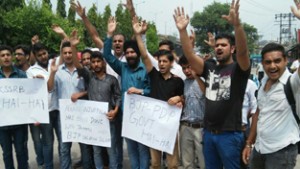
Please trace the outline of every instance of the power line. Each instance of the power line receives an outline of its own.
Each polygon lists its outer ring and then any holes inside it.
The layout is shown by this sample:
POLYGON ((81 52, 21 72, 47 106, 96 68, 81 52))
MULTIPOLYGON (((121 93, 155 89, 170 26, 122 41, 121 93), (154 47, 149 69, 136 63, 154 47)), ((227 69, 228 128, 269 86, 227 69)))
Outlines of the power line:
POLYGON ((276 13, 281 12, 273 9, 274 8, 269 8, 269 7, 261 4, 253 0, 249 0, 252 2, 256 4, 257 4, 265 9, 267 9, 271 11, 278 12, 276 13))
POLYGON ((292 32, 291 28, 292 26, 292 22, 295 21, 295 16, 291 13, 281 13, 279 14, 275 14, 275 18, 276 22, 279 22, 280 30, 280 34, 279 32, 280 38, 280 44, 282 43, 283 39, 290 41, 292 37, 292 32))
POLYGON ((251 5, 255 7, 260 8, 262 10, 273 14, 275 12, 279 12, 277 11, 276 11, 270 8, 264 7, 263 5, 259 5, 259 4, 250 0, 246 0, 244 1, 251 5))
POLYGON ((247 14, 257 15, 260 16, 265 15, 263 16, 269 15, 270 16, 274 14, 266 14, 254 12, 243 9, 239 9, 242 11, 247 12, 247 14))

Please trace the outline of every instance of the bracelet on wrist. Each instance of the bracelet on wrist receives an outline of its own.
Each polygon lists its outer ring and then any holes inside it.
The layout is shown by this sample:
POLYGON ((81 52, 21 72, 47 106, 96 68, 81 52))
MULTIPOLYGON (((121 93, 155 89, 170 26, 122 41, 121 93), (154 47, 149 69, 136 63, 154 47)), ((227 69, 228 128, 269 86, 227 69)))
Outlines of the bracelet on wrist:
POLYGON ((250 144, 246 144, 245 147, 248 148, 252 148, 254 147, 250 144))

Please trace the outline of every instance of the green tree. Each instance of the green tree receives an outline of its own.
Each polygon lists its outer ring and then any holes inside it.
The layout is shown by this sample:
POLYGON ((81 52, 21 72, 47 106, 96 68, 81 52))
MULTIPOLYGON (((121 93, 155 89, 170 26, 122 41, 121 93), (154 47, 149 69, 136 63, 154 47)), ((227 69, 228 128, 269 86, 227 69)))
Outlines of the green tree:
POLYGON ((62 17, 65 18, 66 16, 66 12, 65 7, 66 9, 65 0, 58 0, 57 3, 57 7, 56 11, 57 15, 62 17))
POLYGON ((208 52, 210 51, 210 47, 204 43, 204 40, 207 39, 207 32, 211 32, 214 34, 218 34, 221 32, 230 32, 230 34, 233 30, 233 27, 229 24, 223 19, 221 17, 222 14, 227 14, 229 10, 230 6, 227 4, 223 4, 216 2, 214 2, 214 3, 204 8, 203 12, 195 12, 192 18, 191 19, 191 25, 194 27, 196 35, 197 41, 196 39, 196 44, 198 47, 199 45, 202 52, 208 52))
POLYGON ((259 36, 256 28, 253 26, 246 23, 243 23, 243 26, 246 33, 247 38, 247 42, 250 53, 253 53, 259 46, 258 47, 258 42, 259 36))
POLYGON ((0 35, 0 44, 6 44, 6 41, 5 37, 7 36, 6 33, 10 31, 4 23, 3 24, 5 17, 4 19, 4 14, 5 16, 6 12, 11 11, 17 8, 21 8, 25 5, 25 1, 23 0, 0 0, 0 32, 3 32, 0 35))
MULTIPOLYGON (((97 7, 94 3, 93 5, 89 10, 87 14, 87 16, 92 24, 93 25, 94 25, 98 33, 101 33, 99 32, 103 31, 103 23, 101 15, 97 13, 97 7)), ((87 46, 92 47, 90 46, 94 46, 94 45, 87 31, 85 29, 84 34, 84 42, 87 46)), ((101 34, 100 35, 101 37, 101 34)))
MULTIPOLYGON (((67 20, 57 16, 53 14, 51 10, 47 7, 43 5, 39 5, 35 0, 28 2, 30 3, 22 8, 17 8, 11 11, 7 12, 3 15, 3 21, 1 25, 3 25, 7 31, 6 32, 1 39, 3 44, 8 44, 6 45, 14 46, 18 44, 25 44, 30 45, 32 36, 37 35, 40 37, 42 43, 43 43, 48 47, 50 52, 59 51, 60 41, 61 40, 51 29, 51 24, 57 24, 61 26, 66 32, 68 35, 75 28, 67 20)), ((76 24, 76 28, 79 32, 79 36, 81 36, 83 28, 77 25, 76 24)), ((80 44, 80 48, 82 48, 83 44, 84 43, 80 44)))
POLYGON ((75 23, 75 18, 76 14, 75 10, 72 9, 70 5, 70 7, 68 11, 68 16, 67 17, 70 23, 73 24, 75 23))
POLYGON ((131 17, 129 12, 126 8, 126 10, 123 10, 122 4, 119 4, 115 13, 115 17, 117 18, 118 25, 116 31, 116 33, 122 33, 125 37, 127 40, 132 38, 133 33, 132 26, 131 17))
POLYGON ((16 8, 20 8, 24 6, 25 5, 25 1, 23 0, 1 0, 0 3, 0 8, 4 10, 5 11, 10 11, 15 9, 16 8))
MULTIPOLYGON (((222 18, 221 15, 227 15, 230 8, 230 4, 224 4, 216 2, 214 2, 214 3, 204 8, 203 12, 195 12, 192 18, 191 19, 191 25, 194 27, 196 35, 196 46, 200 46, 201 53, 202 52, 210 52, 212 49, 203 41, 208 39, 207 34, 207 32, 211 32, 215 35, 219 34, 220 33, 233 33, 233 26, 227 23, 227 21, 222 18)), ((245 31, 247 35, 248 41, 249 50, 251 51, 254 50, 256 40, 258 39, 257 33, 257 29, 247 24, 245 27, 245 31)))
POLYGON ((43 0, 43 5, 46 5, 50 8, 48 9, 52 9, 52 7, 51 0, 43 0))
POLYGON ((102 31, 101 29, 99 33, 101 37, 106 37, 107 25, 108 20, 110 16, 112 16, 110 5, 106 5, 108 6, 105 6, 104 13, 102 15, 103 24, 102 22, 103 26, 103 28, 102 31))
POLYGON ((147 49, 148 49, 151 54, 152 52, 152 54, 158 50, 159 40, 157 33, 156 25, 152 22, 150 23, 148 23, 148 29, 146 33, 147 43, 147 49))

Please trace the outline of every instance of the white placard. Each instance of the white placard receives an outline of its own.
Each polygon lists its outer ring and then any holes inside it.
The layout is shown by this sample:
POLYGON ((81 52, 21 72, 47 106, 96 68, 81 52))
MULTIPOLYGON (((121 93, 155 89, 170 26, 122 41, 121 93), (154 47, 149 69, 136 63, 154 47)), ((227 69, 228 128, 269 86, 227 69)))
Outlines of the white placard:
POLYGON ((0 126, 6 126, 22 124, 37 123, 35 122, 44 123, 49 123, 48 100, 47 82, 43 79, 38 79, 16 78, 4 78, 0 80, 0 126))
POLYGON ((84 100, 78 100, 75 102, 73 102, 69 99, 59 99, 60 114, 62 138, 62 142, 78 142, 93 145, 105 147, 111 147, 111 142, 110 125, 106 115, 108 111, 108 103, 104 102, 100 102, 84 100))
POLYGON ((124 103, 123 123, 122 130, 122 136, 126 137, 139 142, 152 148, 169 153, 169 154, 173 154, 173 151, 179 126, 179 122, 182 110, 176 106, 172 106, 165 102, 155 99, 138 95, 130 95, 126 93, 124 103))

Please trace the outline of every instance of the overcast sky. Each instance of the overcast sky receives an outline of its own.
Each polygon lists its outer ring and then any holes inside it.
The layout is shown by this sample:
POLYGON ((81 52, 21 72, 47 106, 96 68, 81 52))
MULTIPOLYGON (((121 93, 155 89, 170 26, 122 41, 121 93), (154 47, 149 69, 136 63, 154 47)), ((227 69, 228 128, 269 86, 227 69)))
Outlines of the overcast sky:
MULTIPOLYGON (((279 22, 275 22, 275 14, 286 13, 290 13, 290 6, 294 5, 293 0, 240 0, 240 17, 242 21, 254 26, 258 29, 258 33, 263 36, 262 39, 267 40, 277 40, 279 37, 279 22)), ((138 15, 144 18, 144 19, 153 21, 156 23, 159 34, 165 34, 178 35, 178 32, 175 26, 173 18, 173 13, 174 9, 178 6, 183 6, 191 17, 195 11, 203 11, 204 7, 214 2, 213 0, 133 0, 134 5, 136 9, 138 15)), ((125 0, 79 0, 80 3, 88 9, 95 3, 98 7, 98 12, 103 13, 104 7, 109 3, 113 13, 114 14, 117 5, 121 2, 125 3, 127 1, 125 0)), ((292 31, 294 35, 295 28, 299 28, 300 24, 300 20, 296 20, 292 22, 292 31)), ((215 2, 228 3, 232 2, 229 0, 215 0, 215 2)), ((57 0, 51 0, 54 10, 56 7, 57 0)), ((67 4, 69 0, 66 0, 67 4)), ((69 7, 68 3, 67 7, 69 7)))

